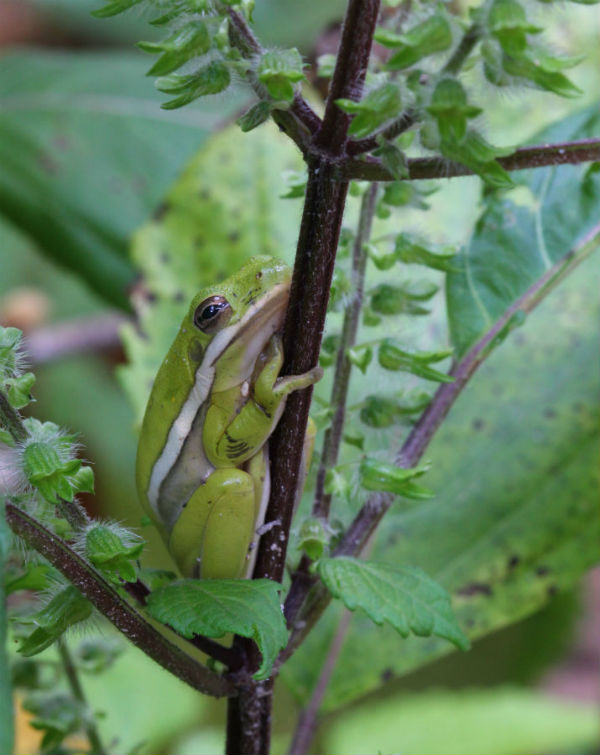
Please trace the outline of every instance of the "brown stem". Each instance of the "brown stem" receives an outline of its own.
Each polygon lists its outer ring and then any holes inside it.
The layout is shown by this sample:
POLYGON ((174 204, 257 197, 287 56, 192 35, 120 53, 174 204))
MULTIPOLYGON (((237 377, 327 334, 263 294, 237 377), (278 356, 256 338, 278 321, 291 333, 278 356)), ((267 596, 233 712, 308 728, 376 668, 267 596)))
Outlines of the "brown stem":
POLYGON ((105 580, 80 556, 70 549, 64 541, 27 514, 11 503, 6 503, 6 519, 13 532, 41 554, 73 584, 78 588, 89 601, 138 647, 164 668, 197 690, 216 697, 236 695, 236 690, 230 682, 209 670, 171 642, 157 630, 139 613, 105 580))
MULTIPOLYGON (((578 141, 537 145, 520 148, 509 156, 497 158, 497 162, 507 171, 515 171, 543 167, 551 165, 574 164, 593 161, 600 161, 600 139, 587 139, 578 141)), ((456 177, 460 176, 473 175, 474 171, 458 163, 450 162, 440 157, 408 159, 408 174, 405 180, 419 180, 456 177)), ((340 172, 342 176, 348 179, 357 179, 373 181, 391 181, 398 180, 377 160, 371 157, 366 159, 354 159, 346 161, 340 172)))
POLYGON ((308 704, 300 716, 289 750, 287 755, 305 755, 313 739, 317 724, 317 717, 327 688, 343 646, 352 617, 352 612, 345 610, 340 621, 335 635, 329 649, 328 654, 308 704))
POLYGON ((330 403, 333 414, 330 426, 325 433, 321 458, 316 480, 315 495, 312 512, 313 516, 328 519, 332 495, 324 492, 326 472, 337 464, 345 420, 346 404, 352 366, 348 352, 355 345, 363 299, 365 271, 368 256, 366 246, 370 236, 378 186, 376 183, 370 185, 363 197, 357 231, 353 246, 352 273, 352 283, 355 288, 351 301, 345 312, 340 346, 338 351, 330 403))
MULTIPOLYGON (((78 673, 68 648, 63 637, 60 637, 57 644, 60 658, 71 693, 75 699, 82 703, 85 706, 89 708, 84 691, 81 685, 78 673)), ((105 755, 106 751, 103 745, 98 730, 92 717, 86 717, 85 730, 91 749, 91 755, 105 755)))
MULTIPOLYGON (((307 152, 308 179, 290 294, 290 299, 283 332, 283 346, 286 359, 281 374, 301 374, 317 365, 348 184, 339 178, 339 156, 343 154, 347 137, 348 120, 345 114, 333 105, 334 97, 346 94, 360 98, 380 0, 350 0, 334 77, 335 83, 322 126, 315 139, 318 148, 307 152)), ((271 442, 271 494, 265 522, 274 524, 261 538, 253 577, 282 581, 295 496, 298 483, 304 436, 312 392, 311 388, 291 394, 271 442)), ((271 715, 271 691, 266 695, 264 686, 250 685, 240 690, 239 701, 230 708, 228 720, 228 752, 263 755, 268 752, 271 715)), ((251 671, 257 660, 257 652, 252 643, 245 641, 244 646, 251 671)))
POLYGON ((31 361, 35 365, 49 362, 71 354, 120 348, 121 344, 119 333, 121 326, 132 320, 118 313, 108 312, 102 314, 79 318, 56 324, 38 328, 30 332, 24 339, 24 347, 31 361))
MULTIPOLYGON (((600 244, 600 222, 584 238, 577 246, 556 263, 507 309, 499 319, 453 368, 449 373, 455 378, 454 382, 441 385, 431 402, 411 431, 396 457, 396 465, 407 468, 412 467, 419 461, 454 402, 476 370, 509 332, 513 318, 517 312, 529 312, 582 261, 590 255, 600 244)), ((393 496, 386 493, 377 493, 370 496, 349 527, 333 556, 350 555, 355 556, 361 552, 393 501, 393 496)), ((309 591, 301 611, 296 615, 288 617, 289 623, 295 624, 288 645, 278 659, 277 668, 292 655, 308 634, 329 603, 331 598, 324 586, 319 583, 309 591)), ((296 595, 297 603, 301 596, 296 595)))
POLYGON ((344 98, 360 101, 364 81, 368 65, 380 4, 379 0, 350 0, 345 15, 336 63, 331 83, 322 125, 315 138, 316 146, 329 151, 333 154, 342 154, 345 147, 350 117, 335 104, 336 99, 344 98))

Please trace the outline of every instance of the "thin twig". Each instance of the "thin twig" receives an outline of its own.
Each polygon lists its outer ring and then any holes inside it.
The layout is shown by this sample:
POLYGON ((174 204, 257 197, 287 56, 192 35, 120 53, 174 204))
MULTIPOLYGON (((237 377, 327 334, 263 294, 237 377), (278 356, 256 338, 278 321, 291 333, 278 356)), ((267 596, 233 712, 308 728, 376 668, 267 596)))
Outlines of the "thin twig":
MULTIPOLYGON (((592 138, 578 141, 537 145, 520 148, 510 155, 497 158, 497 162, 507 171, 515 171, 552 165, 573 164, 600 160, 600 139, 592 138)), ((474 171, 461 164, 447 161, 440 157, 409 159, 407 164, 408 172, 405 180, 422 180, 474 175, 474 171)), ((399 179, 387 170, 378 159, 370 157, 366 159, 349 159, 340 169, 340 177, 373 181, 394 181, 399 179)))
POLYGON ((378 140, 382 137, 386 140, 392 140, 411 128, 418 120, 418 113, 414 110, 410 109, 402 113, 400 117, 379 133, 374 136, 359 140, 350 140, 347 145, 346 151, 348 155, 359 155, 377 149, 380 145, 378 140))
POLYGON ((379 0, 349 0, 342 29, 340 42, 321 128, 315 138, 315 144, 320 148, 326 149, 332 154, 342 154, 345 148, 350 117, 336 105, 336 100, 343 98, 360 101, 371 50, 380 4, 379 0))
POLYGON ((352 299, 345 311, 341 339, 337 357, 330 403, 333 414, 330 426, 325 433, 321 458, 316 480, 315 495, 312 512, 313 516, 328 520, 332 495, 324 492, 326 472, 337 464, 342 438, 345 419, 347 397, 352 367, 349 351, 355 344, 363 301, 365 271, 368 256, 366 245, 370 237, 378 187, 377 183, 372 183, 363 196, 357 231, 353 246, 351 282, 353 287, 352 299))
MULTIPOLYGON (((518 298, 454 367, 449 373, 455 378, 454 382, 441 385, 431 402, 411 431, 396 457, 396 465, 406 468, 413 467, 419 461, 453 404, 477 369, 508 334, 516 312, 530 312, 569 274, 600 245, 600 222, 583 238, 579 244, 556 263, 518 298)), ((377 493, 370 496, 349 527, 333 556, 359 555, 395 498, 388 493, 377 493)), ((332 599, 324 586, 319 583, 311 588, 301 610, 287 619, 294 625, 288 645, 278 658, 276 669, 288 659, 303 641, 332 599)))
MULTIPOLYGON (((78 673, 69 650, 63 637, 60 637, 57 644, 62 665, 72 694, 74 698, 84 705, 91 715, 91 713, 84 691, 81 685, 78 673)), ((91 749, 91 755, 106 755, 107 752, 103 745, 93 717, 90 715, 86 715, 85 722, 85 730, 91 749)))
POLYGON ((287 755, 305 755, 313 739, 317 723, 317 717, 326 691, 340 654, 352 619, 352 613, 348 610, 344 610, 335 635, 332 641, 324 664, 308 704, 301 714, 287 755))
POLYGON ((456 75, 463 66, 466 60, 481 37, 482 33, 482 28, 478 23, 474 23, 466 30, 459 44, 448 61, 442 69, 442 74, 456 75))
POLYGON ((24 349, 33 365, 43 364, 73 354, 110 350, 122 347, 119 334, 120 328, 132 319, 115 312, 107 312, 99 315, 79 318, 38 328, 30 332, 24 339, 24 349))
POLYGON ((103 578, 80 556, 69 548, 68 544, 12 503, 6 503, 6 519, 13 532, 41 554, 71 582, 105 616, 135 645, 163 667, 195 689, 215 697, 236 695, 236 690, 228 680, 212 672, 171 642, 155 628, 138 612, 103 578))

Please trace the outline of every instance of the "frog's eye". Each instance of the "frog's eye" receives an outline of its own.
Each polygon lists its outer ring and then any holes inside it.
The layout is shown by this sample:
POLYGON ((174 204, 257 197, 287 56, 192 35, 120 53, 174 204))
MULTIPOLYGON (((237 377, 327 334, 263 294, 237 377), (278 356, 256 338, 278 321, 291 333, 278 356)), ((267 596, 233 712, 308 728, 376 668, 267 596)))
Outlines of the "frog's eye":
POLYGON ((204 333, 211 334, 219 330, 225 326, 229 320, 232 314, 231 304, 222 296, 216 295, 208 298, 201 303, 196 309, 194 315, 194 325, 204 333))

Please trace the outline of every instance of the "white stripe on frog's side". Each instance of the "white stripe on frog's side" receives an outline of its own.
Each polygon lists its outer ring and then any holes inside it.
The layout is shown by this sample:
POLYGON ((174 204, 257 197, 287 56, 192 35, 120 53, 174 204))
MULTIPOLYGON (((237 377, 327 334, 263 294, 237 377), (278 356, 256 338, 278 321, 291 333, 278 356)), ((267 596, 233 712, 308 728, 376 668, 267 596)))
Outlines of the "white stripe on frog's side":
MULTIPOLYGON (((250 306, 241 320, 234 325, 227 327, 214 338, 207 348, 203 359, 196 372, 195 381, 178 415, 172 423, 164 446, 153 467, 147 492, 148 501, 159 518, 164 519, 164 515, 158 510, 162 483, 178 460, 185 442, 191 430, 196 415, 208 398, 215 377, 216 363, 237 337, 244 337, 246 331, 252 331, 252 325, 261 325, 246 345, 245 358, 231 387, 250 378, 258 356, 272 335, 281 328, 290 284, 286 282, 278 285, 250 306)), ((199 482, 202 478, 202 470, 198 470, 199 482)), ((209 470, 205 470, 205 478, 212 470, 212 466, 209 470)), ((174 512, 176 520, 178 514, 174 512)))

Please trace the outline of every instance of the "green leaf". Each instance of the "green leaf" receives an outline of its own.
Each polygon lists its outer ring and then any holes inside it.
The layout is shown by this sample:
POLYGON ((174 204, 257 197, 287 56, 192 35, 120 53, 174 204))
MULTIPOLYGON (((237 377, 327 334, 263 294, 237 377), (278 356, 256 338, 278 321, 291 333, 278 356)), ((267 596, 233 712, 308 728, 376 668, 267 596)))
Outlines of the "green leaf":
POLYGON ((101 525, 96 525, 87 530, 86 534, 85 549, 86 558, 112 582, 119 585, 121 580, 134 583, 137 579, 136 569, 131 562, 139 557, 144 547, 144 542, 135 541, 132 533, 125 532, 125 539, 111 528, 101 525), (130 542, 123 542, 126 538, 130 542))
POLYGON ((430 299, 440 288, 429 281, 417 281, 415 282, 407 282, 399 286, 388 284, 380 284, 371 291, 370 306, 373 311, 386 315, 405 314, 427 314, 428 310, 414 303, 430 299))
POLYGON ((11 674, 9 668, 6 644, 7 638, 6 592, 5 588, 6 580, 6 565, 9 555, 11 536, 5 517, 4 499, 0 496, 0 752, 12 753, 14 732, 13 723, 13 708, 11 674))
POLYGON ((367 457, 361 462, 359 471, 361 484, 366 490, 389 492, 409 498, 415 498, 419 500, 433 497, 435 493, 414 485, 412 481, 426 473, 430 469, 430 464, 424 464, 411 468, 402 468, 381 460, 367 457))
MULTIPOLYGON (((530 207, 493 197, 488 198, 469 245, 456 258, 458 270, 447 274, 447 303, 451 337, 458 357, 465 353, 518 297, 575 246, 598 222, 598 203, 600 199, 600 172, 587 165, 550 167, 518 174, 519 182, 529 187, 535 200, 530 207)), ((600 129, 600 116, 594 106, 533 137, 535 144, 579 140, 597 135, 600 129)))
POLYGON ((12 327, 4 327, 0 326, 0 379, 4 380, 12 378, 18 373, 19 355, 19 349, 22 338, 22 333, 19 329, 12 327))
POLYGON ((333 596, 342 600, 349 610, 360 608, 378 625, 388 621, 401 636, 406 637, 411 633, 424 637, 434 635, 449 641, 464 651, 469 648, 469 642, 456 621, 450 603, 450 597, 444 588, 425 574, 422 570, 414 567, 393 568, 385 564, 377 564, 347 557, 321 559, 316 567, 320 577, 333 596))
POLYGON ((494 158, 513 152, 512 147, 504 148, 497 148, 488 143, 481 134, 473 130, 469 129, 460 141, 455 141, 451 139, 443 139, 440 146, 443 154, 450 159, 458 162, 468 167, 481 177, 489 186, 499 189, 514 188, 514 183, 511 177, 494 158))
POLYGON ((160 59, 148 70, 148 75, 162 76, 173 72, 193 57, 200 56, 208 52, 211 45, 211 38, 206 24, 202 20, 190 21, 169 38, 160 43, 150 42, 141 42, 137 45, 143 50, 151 54, 162 53, 160 59))
POLYGON ((287 644, 287 631, 281 608, 280 585, 270 580, 246 580, 225 579, 221 580, 186 580, 169 585, 151 593, 148 599, 148 610, 154 618, 169 625, 189 639, 196 634, 217 638, 231 632, 254 639, 262 655, 262 663, 254 678, 267 679, 278 652, 287 644))
MULTIPOLYGON (((426 453, 433 465, 426 480, 437 496, 409 510, 394 506, 385 517, 374 547, 373 559, 388 563, 413 564, 422 568, 451 592, 457 619, 473 641, 531 615, 551 600, 553 595, 577 585, 585 571, 600 561, 600 519, 597 515, 600 441, 599 370, 590 368, 590 354, 596 354, 598 337, 600 270, 596 260, 587 259, 528 317, 525 325, 482 365, 454 406, 426 453)), ((449 652, 445 642, 407 639, 398 653, 397 636, 390 628, 372 628, 358 616, 354 617, 324 701, 324 710, 330 711, 381 688, 382 679, 396 679, 449 652)), ((333 605, 317 628, 282 671, 295 696, 307 700, 320 673, 340 616, 333 605)), ((577 201, 567 202, 565 193, 554 229, 562 234, 569 212, 577 212, 577 201)), ((544 136, 551 143, 570 137, 559 130, 544 136)), ((585 123, 591 113, 579 114, 585 123)), ((494 263, 500 247, 494 246, 494 263)))
POLYGON ((301 526, 298 537, 298 547, 306 553, 311 560, 316 560, 322 557, 325 549, 329 545, 330 533, 325 529, 324 520, 312 517, 305 519, 301 526))
POLYGON ((401 691, 365 701, 350 710, 341 712, 326 729, 321 739, 322 751, 347 755, 356 752, 356 743, 360 742, 362 751, 388 755, 399 751, 427 755, 479 755, 483 753, 527 753, 531 755, 542 755, 547 752, 580 753, 593 751, 600 735, 597 712, 592 704, 578 703, 536 690, 505 686, 492 688, 456 689, 429 689, 422 692, 401 691))
POLYGON ((33 373, 29 372, 15 378, 9 378, 4 381, 7 388, 7 394, 10 404, 16 409, 20 409, 26 406, 31 402, 32 398, 30 391, 36 379, 33 373))
POLYGON ((581 94, 582 90, 574 84, 563 74, 556 70, 552 65, 549 71, 525 55, 517 57, 509 55, 505 55, 503 61, 503 67, 507 74, 530 81, 537 87, 544 90, 551 91, 558 95, 565 97, 575 97, 581 94))
POLYGON ((84 493, 94 493, 94 474, 93 469, 89 466, 82 466, 75 474, 71 476, 70 481, 72 487, 75 494, 84 493))
POLYGON ((264 52, 259 61, 257 69, 257 76, 260 82, 264 84, 269 94, 274 100, 292 102, 294 95, 294 84, 304 79, 302 57, 296 48, 281 50, 272 50, 264 52))
POLYGON ((30 657, 39 653, 48 647, 54 642, 71 626, 87 619, 92 613, 92 606, 74 586, 68 586, 59 593, 42 609, 32 616, 27 618, 27 623, 36 624, 36 629, 21 642, 18 652, 26 657, 30 657))
POLYGON ((395 255, 399 261, 409 264, 417 264, 426 266, 444 272, 448 272, 451 270, 456 270, 454 259, 458 251, 453 248, 447 251, 433 252, 418 244, 413 242, 409 237, 404 234, 400 234, 396 239, 395 248, 395 255))
POLYGON ((469 105, 466 92, 461 83, 455 79, 449 78, 444 78, 437 83, 432 95, 431 103, 425 108, 436 119, 442 140, 447 140, 453 143, 462 141, 466 135, 467 127, 467 120, 475 117, 482 113, 481 108, 469 105))
POLYGON ((20 231, 44 253, 85 280, 95 292, 114 305, 129 308, 127 290, 136 275, 127 255, 128 238, 138 226, 145 222, 183 166, 218 123, 240 106, 240 97, 230 95, 227 100, 203 105, 202 109, 169 116, 160 110, 161 97, 144 77, 145 61, 138 55, 123 54, 116 51, 67 53, 31 51, 3 55, 0 77, 0 214, 20 231))
POLYGON ((225 63, 215 60, 190 75, 183 75, 173 74, 157 79, 156 88, 163 92, 170 94, 179 94, 180 96, 163 103, 161 107, 168 110, 176 109, 188 104, 200 97, 217 94, 228 88, 231 82, 231 76, 229 68, 225 63))
POLYGON ((375 37, 382 43, 394 48, 395 52, 387 62, 386 66, 387 70, 398 70, 406 68, 414 64, 426 56, 448 49, 452 43, 452 34, 449 23, 445 16, 437 13, 396 38, 389 33, 384 36, 375 37))
POLYGON ((41 592, 49 587, 50 582, 49 578, 57 574, 53 568, 45 564, 29 564, 24 574, 12 578, 6 582, 6 595, 19 590, 31 590, 41 592))
POLYGON ((69 501, 73 500, 74 494, 68 478, 77 472, 82 463, 79 459, 64 458, 59 445, 57 442, 28 442, 23 453, 23 471, 30 483, 36 487, 49 502, 58 503, 58 496, 69 501))
POLYGON ((259 101, 238 119, 237 122, 243 132, 248 132, 259 126, 269 118, 271 111, 271 105, 266 101, 259 101))
POLYGON ((431 394, 421 391, 408 391, 393 397, 388 397, 381 395, 370 395, 365 398, 363 406, 360 411, 360 420, 365 424, 372 427, 387 427, 401 420, 403 416, 408 417, 413 414, 421 413, 431 400, 431 394))
POLYGON ((336 104, 345 112, 355 115, 348 129, 348 134, 357 138, 364 138, 400 114, 402 107, 401 93, 398 84, 389 82, 371 91, 359 102, 348 99, 337 99, 336 104))
POLYGON ((454 378, 428 366, 452 355, 452 350, 447 350, 436 352, 413 352, 402 348, 395 339, 387 338, 381 342, 378 352, 378 360, 380 365, 387 370, 408 372, 428 380, 444 383, 454 382, 454 378))
POLYGON ((119 14, 128 10, 141 3, 147 0, 106 0, 106 5, 96 10, 92 11, 92 15, 98 18, 107 18, 119 14))
POLYGON ((403 179, 408 178, 409 174, 408 161, 405 153, 396 145, 390 142, 385 142, 372 153, 379 158, 382 164, 390 173, 395 179, 403 179))
POLYGON ((356 346, 352 348, 348 349, 347 353, 349 361, 364 374, 366 373, 368 367, 372 360, 373 355, 373 351, 371 347, 356 346))

